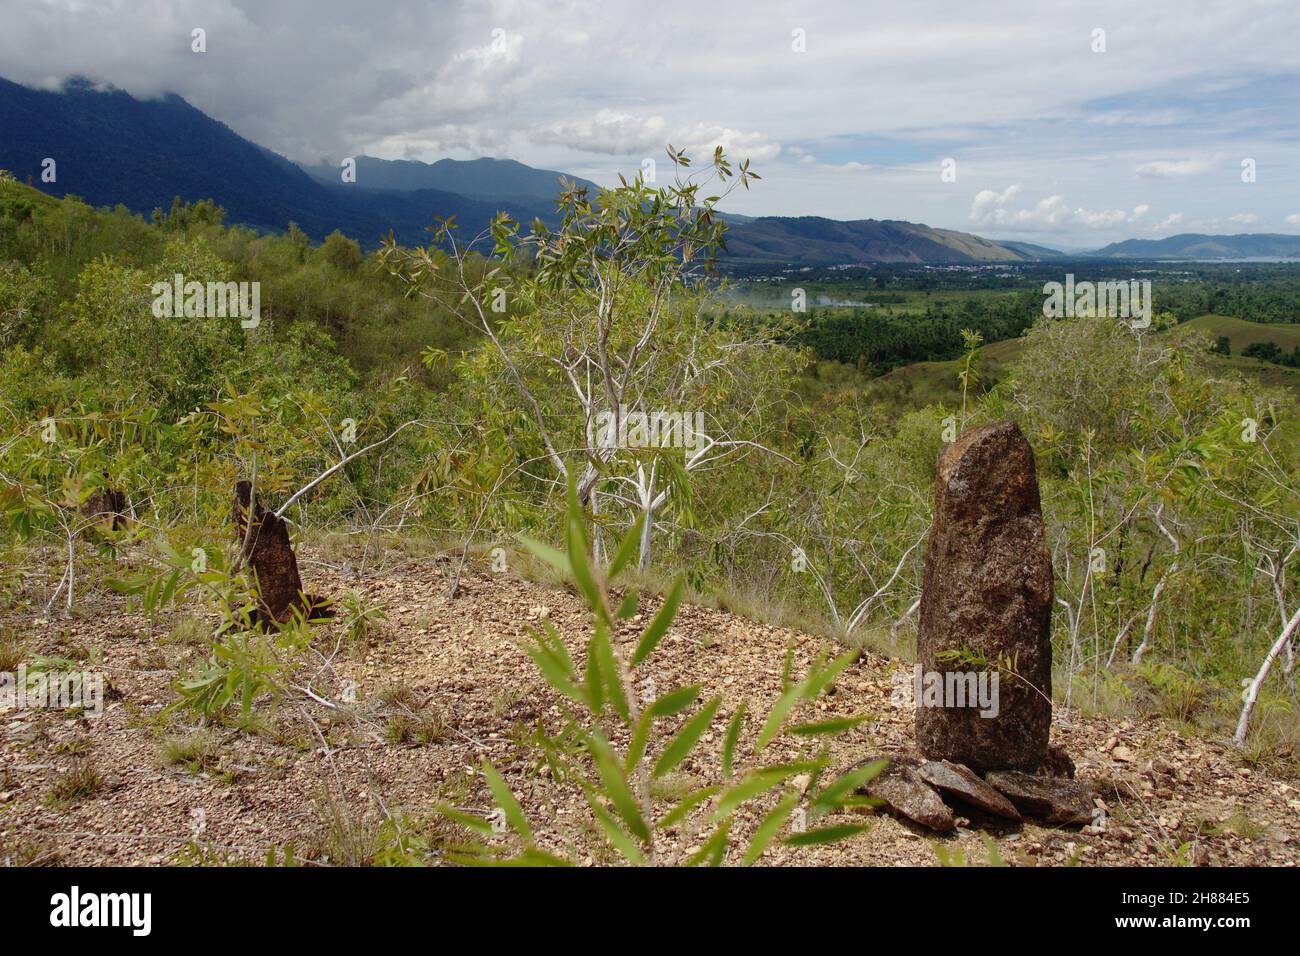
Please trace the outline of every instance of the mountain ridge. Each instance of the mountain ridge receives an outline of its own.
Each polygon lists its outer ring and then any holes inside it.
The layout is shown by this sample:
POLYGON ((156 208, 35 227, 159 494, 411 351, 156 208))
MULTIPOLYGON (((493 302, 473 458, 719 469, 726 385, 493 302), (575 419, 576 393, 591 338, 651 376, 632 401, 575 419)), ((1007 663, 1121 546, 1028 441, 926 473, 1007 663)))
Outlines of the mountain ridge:
MULTIPOLYGON (((55 197, 74 193, 96 207, 121 204, 146 216, 155 208, 167 209, 176 195, 189 202, 210 198, 226 209, 228 221, 280 232, 292 221, 317 242, 336 228, 372 249, 391 231, 401 244, 424 244, 436 216, 455 216, 465 237, 477 235, 500 210, 525 223, 537 218, 554 223, 561 176, 595 192, 598 184, 558 171, 531 167, 512 159, 439 160, 432 163, 358 156, 356 183, 343 183, 336 165, 302 165, 244 137, 172 92, 144 101, 113 87, 74 76, 58 91, 33 89, 0 77, 0 165, 55 197), (57 161, 55 183, 41 182, 42 162, 48 157, 57 161)), ((891 219, 836 220, 819 216, 749 216, 719 213, 729 223, 725 261, 739 266, 822 267, 879 263, 954 264, 1010 264, 1070 257, 1135 259, 1300 258, 1300 236, 1249 233, 1225 236, 1188 233, 1161 239, 1127 239, 1091 252, 1072 254, 1029 242, 988 239, 968 232, 891 219)))
POLYGON ((1227 235, 1196 233, 1183 233, 1159 239, 1130 239, 1110 244, 1091 253, 1092 257, 1111 258, 1178 259, 1300 258, 1300 236, 1272 233, 1242 233, 1227 235))

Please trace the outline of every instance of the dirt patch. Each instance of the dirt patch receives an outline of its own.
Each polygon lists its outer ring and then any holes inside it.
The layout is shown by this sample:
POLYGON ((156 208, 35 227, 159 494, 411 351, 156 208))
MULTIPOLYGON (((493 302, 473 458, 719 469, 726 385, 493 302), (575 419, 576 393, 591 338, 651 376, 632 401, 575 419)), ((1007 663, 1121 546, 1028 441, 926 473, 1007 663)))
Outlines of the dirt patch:
MULTIPOLYGON (((520 648, 530 628, 549 616, 577 657, 588 633, 587 613, 576 595, 503 575, 465 574, 456 600, 445 598, 448 566, 432 559, 358 581, 347 580, 311 561, 305 572, 314 586, 335 595, 353 589, 386 608, 387 620, 362 649, 349 644, 341 620, 320 626, 312 645, 319 666, 305 668, 295 697, 244 729, 228 726, 199 731, 183 716, 163 717, 176 674, 199 656, 203 645, 177 640, 171 622, 150 623, 109 592, 82 596, 81 617, 70 620, 7 616, 0 623, 17 630, 31 654, 59 655, 106 674, 113 690, 99 718, 54 711, 0 711, 0 862, 100 865, 282 861, 287 847, 303 862, 366 861, 395 838, 409 838, 425 862, 443 862, 443 848, 462 835, 433 812, 441 801, 486 816, 494 804, 477 766, 485 756, 496 765, 519 797, 542 846, 592 865, 613 856, 588 820, 580 789, 554 781, 546 764, 525 742, 538 726, 559 727, 560 703, 520 648)), ((870 831, 836 846, 798 850, 774 844, 759 862, 775 865, 936 865, 940 846, 950 858, 985 863, 991 836, 1002 859, 1019 865, 1171 865, 1295 865, 1300 859, 1300 784, 1244 764, 1229 745, 1183 737, 1163 722, 1086 719, 1058 712, 1051 737, 1073 756, 1079 777, 1094 782, 1107 817, 1093 830, 1010 824, 972 812, 942 839, 887 815, 874 815, 870 831)), ((725 702, 700 751, 707 758, 680 768, 697 781, 713 781, 727 717, 748 697, 750 732, 780 692, 783 659, 792 646, 796 675, 805 671, 826 642, 814 636, 754 623, 720 611, 686 606, 644 672, 660 691, 698 682, 725 702)), ((831 746, 836 767, 912 744, 912 713, 890 706, 898 663, 865 653, 806 719, 869 713, 873 717, 831 746)), ((743 848, 763 811, 737 820, 732 846, 743 848)), ((795 744, 777 739, 766 759, 795 757, 795 744)))

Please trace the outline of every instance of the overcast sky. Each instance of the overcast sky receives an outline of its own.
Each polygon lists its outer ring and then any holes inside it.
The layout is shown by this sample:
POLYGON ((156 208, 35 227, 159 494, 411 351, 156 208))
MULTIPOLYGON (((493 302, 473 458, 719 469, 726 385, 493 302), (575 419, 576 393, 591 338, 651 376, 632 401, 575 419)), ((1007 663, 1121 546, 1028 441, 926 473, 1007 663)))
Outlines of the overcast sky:
POLYGON ((1191 231, 1300 233, 1300 4, 1293 0, 1208 3, 1174 0, 1071 3, 1015 0, 875 3, 858 0, 714 2, 495 0, 0 0, 0 76, 29 85, 53 86, 78 73, 145 97, 173 90, 242 135, 300 162, 367 154, 388 158, 506 157, 611 184, 652 156, 662 164, 665 142, 707 151, 720 142, 737 158, 749 157, 764 180, 726 207, 742 213, 904 219, 991 236, 1080 247, 1191 231), (191 30, 206 30, 207 53, 191 53, 191 30), (1254 160, 1256 182, 1242 182, 1245 159, 1254 160), (947 158, 955 160, 955 182, 940 176, 947 158))

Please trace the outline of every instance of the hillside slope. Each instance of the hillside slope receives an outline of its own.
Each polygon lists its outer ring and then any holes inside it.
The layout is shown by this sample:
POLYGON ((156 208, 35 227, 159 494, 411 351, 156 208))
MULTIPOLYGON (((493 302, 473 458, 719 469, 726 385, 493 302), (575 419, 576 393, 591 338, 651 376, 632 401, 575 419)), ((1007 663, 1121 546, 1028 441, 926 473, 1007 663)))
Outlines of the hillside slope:
MULTIPOLYGON (((1239 354, 1249 343, 1272 341, 1288 351, 1300 344, 1300 324, 1262 324, 1225 316, 1205 315, 1183 323, 1164 334, 1181 335, 1200 333, 1214 339, 1224 334, 1230 338, 1233 356, 1207 355, 1206 359, 1214 368, 1272 387, 1285 388, 1300 396, 1300 370, 1239 354)), ((871 381, 868 388, 878 396, 917 407, 928 404, 960 405, 961 395, 958 376, 962 360, 917 362, 897 368, 871 381)), ((990 387, 1005 378, 1022 351, 1024 340, 1018 337, 984 345, 978 365, 983 386, 990 387)))
MULTIPOLYGON (((481 158, 463 161, 442 159, 432 163, 404 160, 385 160, 363 155, 356 158, 356 185, 371 190, 408 192, 431 190, 450 192, 481 201, 512 200, 518 202, 551 203, 561 190, 560 179, 566 178, 590 190, 593 198, 599 187, 595 183, 552 170, 538 169, 510 159, 481 158)), ((315 181, 332 186, 341 182, 341 167, 323 164, 302 167, 315 181)))
POLYGON ((1182 234, 1159 239, 1130 239, 1108 245, 1088 255, 1097 257, 1145 259, 1227 259, 1268 258, 1300 258, 1300 236, 1261 233, 1228 235, 1182 234))
POLYGON ((54 196, 77 195, 96 207, 120 204, 147 216, 154 208, 168 209, 175 195, 187 201, 211 198, 227 210, 227 221, 282 232, 292 220, 317 241, 336 228, 372 248, 392 228, 401 242, 425 243, 434 215, 455 215, 468 234, 478 232, 500 208, 526 220, 551 214, 551 204, 532 200, 488 202, 433 188, 402 194, 369 190, 358 186, 326 188, 287 159, 245 139, 175 95, 141 101, 120 90, 99 90, 85 80, 70 81, 62 92, 35 90, 0 79, 0 166, 54 196), (42 182, 42 163, 46 157, 56 160, 56 181, 42 182))
MULTIPOLYGON (((557 782, 521 741, 538 723, 556 731, 562 722, 559 701, 519 645, 529 630, 549 618, 581 662, 589 613, 573 594, 506 576, 470 575, 456 600, 444 597, 450 563, 390 561, 388 569, 352 582, 310 559, 304 566, 312 585, 334 595, 351 586, 388 609, 389 623, 361 652, 337 655, 338 634, 322 633, 318 646, 336 650, 313 681, 312 692, 329 705, 304 697, 250 734, 219 727, 199 764, 164 763, 159 756, 184 728, 163 713, 177 669, 194 659, 194 649, 169 641, 139 613, 123 613, 119 596, 101 595, 93 616, 74 621, 26 620, 31 653, 68 654, 71 644, 100 659, 119 696, 98 719, 0 712, 0 846, 20 861, 123 865, 190 861, 259 863, 290 846, 303 863, 340 862, 345 851, 362 855, 375 844, 380 813, 402 814, 427 863, 441 863, 446 847, 464 836, 433 813, 441 801, 485 817, 495 804, 476 767, 486 757, 499 769, 523 804, 541 846, 589 864, 612 862, 598 830, 586 823, 585 798, 576 784, 557 782), (96 792, 57 808, 47 799, 52 783, 80 761, 101 769, 106 780, 96 792), (397 739, 390 729, 397 719, 440 727, 429 742, 397 739), (357 704, 338 705, 346 681, 355 682, 357 704)), ((798 850, 775 843, 759 860, 766 865, 935 865, 937 844, 982 864, 987 858, 986 833, 1011 865, 1171 865, 1180 846, 1191 843, 1194 862, 1223 865, 1300 863, 1300 791, 1217 743, 1186 738, 1160 720, 1116 722, 1058 710, 1052 737, 1072 754, 1080 776, 1095 783, 1107 821, 1098 832, 1000 824, 971 810, 953 836, 939 838, 890 816, 872 816, 873 829, 843 844, 798 850)), ((781 693, 782 662, 789 646, 799 674, 827 644, 824 639, 686 605, 657 652, 652 675, 661 688, 699 682, 723 698, 719 721, 748 699, 751 713, 762 714, 781 693)), ((912 712, 890 706, 894 673, 908 666, 867 653, 839 679, 818 720, 867 712, 873 719, 831 745, 834 764, 842 769, 912 743, 912 712)), ((717 777, 716 753, 703 762, 688 761, 675 776, 708 781, 717 777)), ((775 763, 797 752, 789 739, 777 737, 763 758, 775 763)), ((743 848, 761 818, 757 813, 739 819, 734 845, 743 848)), ((661 784, 663 808, 673 805, 674 779, 661 784)), ((668 847, 691 834, 674 828, 660 837, 668 847)), ((721 748, 721 732, 706 738, 705 753, 721 748)))
POLYGON ((880 220, 837 221, 820 217, 761 217, 731 227, 727 235, 728 258, 737 262, 812 265, 828 265, 875 262, 898 263, 960 263, 1025 261, 1029 256, 974 235, 902 221, 880 220))

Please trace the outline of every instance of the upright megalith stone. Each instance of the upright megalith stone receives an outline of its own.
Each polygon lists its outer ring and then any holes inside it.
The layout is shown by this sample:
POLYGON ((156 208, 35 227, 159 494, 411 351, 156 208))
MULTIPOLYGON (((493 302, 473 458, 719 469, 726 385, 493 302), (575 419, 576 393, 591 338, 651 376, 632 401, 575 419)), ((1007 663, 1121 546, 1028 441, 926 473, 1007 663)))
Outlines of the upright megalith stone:
POLYGON ((107 531, 117 531, 127 527, 127 503, 126 496, 123 492, 111 489, 106 489, 90 496, 82 505, 80 510, 82 515, 92 519, 107 531))
POLYGON ((978 771, 1036 769, 1047 755, 1051 715, 1051 664, 1050 619, 1053 596, 1053 573, 1047 550, 1033 452, 1015 422, 1003 421, 967 430, 943 449, 938 459, 934 516, 929 535, 919 621, 916 726, 917 745, 927 757, 966 765, 978 771))
POLYGON ((273 626, 285 623, 298 611, 316 619, 329 616, 324 600, 304 595, 298 567, 285 520, 263 508, 259 500, 250 502, 252 487, 248 480, 240 480, 236 486, 234 513, 244 558, 255 574, 260 602, 258 620, 273 626))

